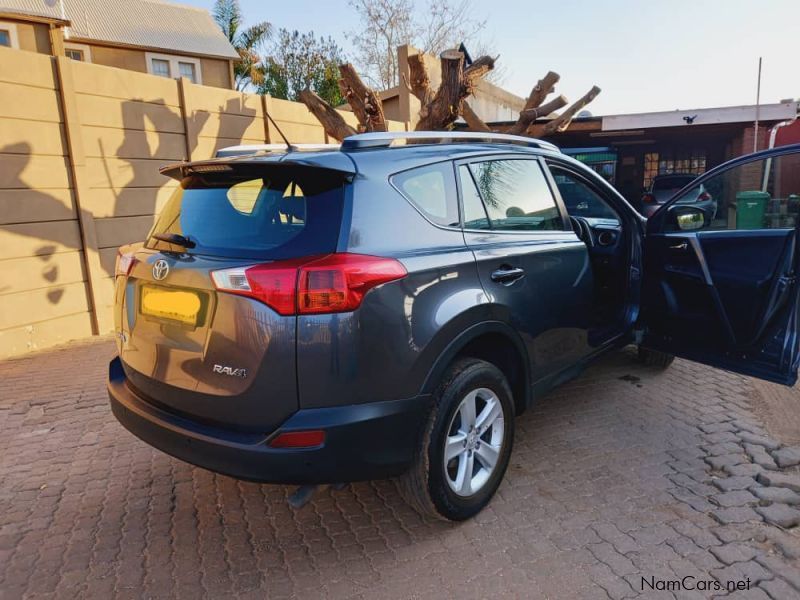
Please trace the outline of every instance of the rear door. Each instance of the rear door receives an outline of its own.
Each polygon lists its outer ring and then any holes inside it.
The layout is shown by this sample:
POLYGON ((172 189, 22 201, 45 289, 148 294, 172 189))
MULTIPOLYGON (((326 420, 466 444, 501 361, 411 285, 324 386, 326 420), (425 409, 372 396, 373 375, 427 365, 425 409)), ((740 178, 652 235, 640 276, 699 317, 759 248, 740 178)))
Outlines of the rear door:
POLYGON ((592 278, 586 246, 576 236, 550 188, 541 163, 537 158, 509 157, 473 160, 456 164, 462 207, 465 241, 475 256, 482 285, 496 309, 498 319, 511 323, 527 344, 533 382, 569 366, 588 352, 587 324, 583 318, 592 306, 592 278))
POLYGON ((800 342, 798 335, 798 219, 800 207, 800 146, 794 145, 739 158, 707 173, 675 196, 648 221, 645 254, 642 319, 646 327, 644 345, 710 365, 788 385, 796 382, 800 342), (713 202, 715 211, 708 211, 708 202, 713 202))
POLYGON ((292 278, 292 260, 311 255, 323 255, 336 250, 343 208, 343 175, 309 167, 270 164, 229 167, 206 171, 199 167, 182 179, 180 187, 165 206, 144 245, 135 251, 129 272, 116 275, 119 353, 129 382, 139 394, 163 408, 196 421, 246 431, 267 433, 297 410, 296 357, 296 318, 293 304, 286 309, 286 301, 293 301, 296 275, 292 278), (245 269, 278 262, 287 265, 285 278, 271 271, 259 280, 263 290, 250 281, 245 269), (170 235, 183 243, 162 241, 170 235))

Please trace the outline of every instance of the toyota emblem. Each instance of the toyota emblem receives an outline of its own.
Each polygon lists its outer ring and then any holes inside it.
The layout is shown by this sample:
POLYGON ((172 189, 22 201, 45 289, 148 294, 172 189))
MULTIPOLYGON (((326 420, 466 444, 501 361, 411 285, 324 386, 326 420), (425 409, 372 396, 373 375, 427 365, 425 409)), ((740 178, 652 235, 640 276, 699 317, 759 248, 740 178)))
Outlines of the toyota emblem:
POLYGON ((169 266, 166 260, 160 259, 154 263, 152 271, 154 279, 159 280, 163 280, 168 274, 169 270, 169 266))

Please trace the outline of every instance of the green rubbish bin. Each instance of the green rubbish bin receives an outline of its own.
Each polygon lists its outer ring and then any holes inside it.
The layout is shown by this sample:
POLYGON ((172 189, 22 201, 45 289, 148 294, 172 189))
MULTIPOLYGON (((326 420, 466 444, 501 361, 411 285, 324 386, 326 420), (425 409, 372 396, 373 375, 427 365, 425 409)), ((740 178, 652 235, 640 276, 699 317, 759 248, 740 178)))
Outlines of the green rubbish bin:
POLYGON ((760 191, 743 191, 736 194, 736 229, 760 229, 764 228, 765 214, 767 205, 770 199, 770 194, 760 191))

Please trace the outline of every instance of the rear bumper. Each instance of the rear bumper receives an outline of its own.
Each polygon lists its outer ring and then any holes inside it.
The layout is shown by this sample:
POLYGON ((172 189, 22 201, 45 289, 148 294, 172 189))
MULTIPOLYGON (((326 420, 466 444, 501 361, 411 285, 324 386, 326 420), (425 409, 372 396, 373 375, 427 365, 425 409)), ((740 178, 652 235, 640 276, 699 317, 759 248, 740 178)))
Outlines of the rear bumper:
POLYGON ((128 385, 119 357, 111 361, 109 369, 108 391, 113 414, 124 427, 150 445, 177 458, 204 468, 241 479, 262 482, 288 484, 333 483, 393 477, 408 468, 419 446, 420 432, 430 404, 430 396, 424 395, 409 399, 376 402, 330 408, 300 410, 287 419, 276 431, 269 434, 254 434, 210 427, 161 410, 136 395, 128 385), (326 436, 323 446, 307 449, 276 449, 268 446, 268 441, 280 432, 324 429, 326 436))

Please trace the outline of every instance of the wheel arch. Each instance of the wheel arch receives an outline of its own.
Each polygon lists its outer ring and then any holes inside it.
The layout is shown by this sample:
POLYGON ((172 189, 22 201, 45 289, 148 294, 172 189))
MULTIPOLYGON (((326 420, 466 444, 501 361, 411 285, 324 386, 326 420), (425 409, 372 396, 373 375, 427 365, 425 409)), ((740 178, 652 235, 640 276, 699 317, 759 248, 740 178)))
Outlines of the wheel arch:
POLYGON ((530 365, 527 351, 518 333, 507 324, 499 321, 488 321, 472 325, 458 334, 441 352, 427 374, 422 389, 422 393, 433 393, 446 370, 456 359, 467 356, 484 360, 493 364, 501 370, 509 381, 512 390, 516 414, 520 414, 531 404, 532 396, 530 381, 530 365))

